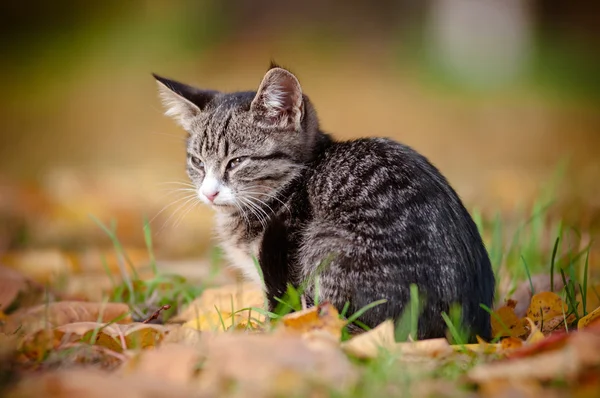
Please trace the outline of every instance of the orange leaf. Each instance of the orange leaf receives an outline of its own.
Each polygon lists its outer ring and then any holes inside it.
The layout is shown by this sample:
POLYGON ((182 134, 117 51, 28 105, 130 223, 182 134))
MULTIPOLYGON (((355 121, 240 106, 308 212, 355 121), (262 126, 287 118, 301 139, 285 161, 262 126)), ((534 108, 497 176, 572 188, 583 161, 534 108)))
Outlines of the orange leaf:
POLYGON ((501 349, 504 351, 509 351, 514 350, 521 347, 523 345, 523 341, 521 339, 514 337, 508 337, 501 340, 501 349))
POLYGON ((599 319, 600 319, 600 307, 596 308, 596 309, 580 319, 577 325, 578 329, 582 329, 588 326, 595 321, 599 319))
POLYGON ((492 332, 494 336, 502 336, 519 337, 528 333, 524 326, 522 321, 516 315, 511 302, 495 311, 491 318, 492 332))
POLYGON ((285 330, 304 333, 314 330, 322 330, 330 333, 339 340, 341 337, 341 331, 345 323, 343 320, 339 319, 339 314, 335 307, 327 303, 301 311, 292 313, 287 315, 282 318, 282 324, 285 330))
POLYGON ((551 319, 557 316, 562 316, 568 312, 568 307, 557 294, 550 292, 542 292, 533 296, 526 316, 530 318, 536 323, 549 321, 551 319))

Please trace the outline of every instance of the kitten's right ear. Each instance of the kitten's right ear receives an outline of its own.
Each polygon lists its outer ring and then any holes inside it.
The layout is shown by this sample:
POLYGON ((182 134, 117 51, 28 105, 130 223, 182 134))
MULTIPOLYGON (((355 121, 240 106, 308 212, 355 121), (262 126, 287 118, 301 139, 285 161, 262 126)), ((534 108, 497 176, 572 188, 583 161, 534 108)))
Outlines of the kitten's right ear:
POLYGON ((185 129, 189 128, 192 120, 197 116, 214 97, 217 92, 208 90, 202 90, 153 74, 154 77, 157 81, 160 97, 165 108, 165 114, 171 117, 185 129))

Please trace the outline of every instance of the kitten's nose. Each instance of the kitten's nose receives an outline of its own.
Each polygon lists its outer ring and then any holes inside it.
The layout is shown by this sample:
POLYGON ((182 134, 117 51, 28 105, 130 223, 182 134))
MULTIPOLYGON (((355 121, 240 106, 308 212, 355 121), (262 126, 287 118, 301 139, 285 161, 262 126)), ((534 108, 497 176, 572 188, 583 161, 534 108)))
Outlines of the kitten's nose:
POLYGON ((218 189, 217 191, 202 191, 202 192, 210 202, 213 202, 216 197, 217 197, 219 193, 218 189))

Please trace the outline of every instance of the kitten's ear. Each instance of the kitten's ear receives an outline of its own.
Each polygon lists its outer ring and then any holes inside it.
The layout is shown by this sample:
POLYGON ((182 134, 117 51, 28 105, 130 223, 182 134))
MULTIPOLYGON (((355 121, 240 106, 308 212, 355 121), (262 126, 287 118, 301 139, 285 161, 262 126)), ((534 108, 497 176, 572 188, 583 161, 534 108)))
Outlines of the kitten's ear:
POLYGON ((301 86, 297 79, 291 72, 279 67, 274 67, 267 72, 261 83, 256 95, 251 104, 251 109, 256 120, 260 123, 268 126, 277 127, 284 129, 299 129, 303 110, 303 99, 301 86))
POLYGON ((160 97, 166 110, 165 114, 171 117, 185 129, 188 129, 192 120, 200 113, 215 95, 217 91, 202 90, 153 74, 154 77, 157 81, 160 97))

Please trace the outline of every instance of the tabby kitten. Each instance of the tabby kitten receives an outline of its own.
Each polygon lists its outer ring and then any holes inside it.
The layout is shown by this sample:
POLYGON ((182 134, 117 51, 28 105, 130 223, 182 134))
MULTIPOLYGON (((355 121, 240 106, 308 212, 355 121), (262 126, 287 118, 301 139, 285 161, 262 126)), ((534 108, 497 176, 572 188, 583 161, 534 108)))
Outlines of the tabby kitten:
POLYGON ((409 285, 415 283, 425 298, 417 330, 419 339, 445 336, 447 326, 441 316, 454 302, 462 308, 463 321, 473 335, 491 338, 490 317, 479 305, 493 306, 494 277, 486 250, 474 222, 457 195, 437 169, 424 157, 405 145, 383 138, 336 141, 320 130, 315 110, 292 72, 272 64, 256 92, 225 93, 198 89, 155 75, 167 114, 175 119, 189 134, 187 146, 187 171, 200 199, 216 210, 216 228, 220 242, 231 262, 250 279, 263 287, 272 309, 286 290, 287 284, 307 286, 307 301, 313 297, 315 276, 319 274, 320 301, 329 301, 340 310, 349 302, 349 314, 379 299, 387 299, 386 303, 372 308, 358 319, 372 328, 387 319, 399 319, 409 299, 409 285), (263 277, 259 277, 253 258, 258 258, 263 277))

